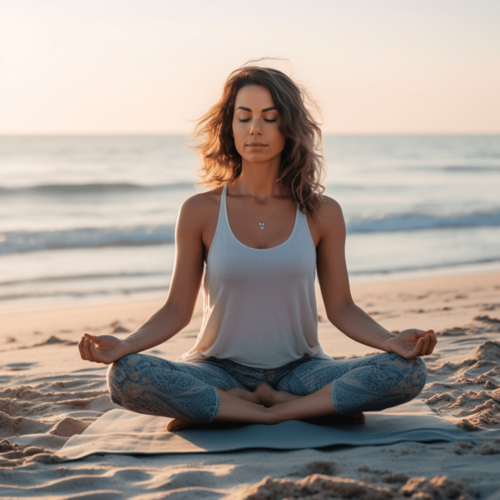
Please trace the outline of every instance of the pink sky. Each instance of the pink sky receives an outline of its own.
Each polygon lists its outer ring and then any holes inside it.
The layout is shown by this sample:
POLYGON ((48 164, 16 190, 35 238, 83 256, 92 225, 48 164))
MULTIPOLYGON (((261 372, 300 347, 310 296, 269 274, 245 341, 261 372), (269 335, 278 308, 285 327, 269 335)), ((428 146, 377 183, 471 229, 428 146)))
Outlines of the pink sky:
MULTIPOLYGON (((0 0, 0 133, 76 133, 182 133, 191 131, 194 121, 216 100, 228 73, 248 60, 269 55, 290 60, 294 78, 308 88, 322 108, 324 133, 500 133, 500 2, 485 0, 313 0, 309 1, 279 0, 240 2, 229 0, 70 0, 0 0)), ((283 62, 278 65, 290 73, 290 64, 283 62)))

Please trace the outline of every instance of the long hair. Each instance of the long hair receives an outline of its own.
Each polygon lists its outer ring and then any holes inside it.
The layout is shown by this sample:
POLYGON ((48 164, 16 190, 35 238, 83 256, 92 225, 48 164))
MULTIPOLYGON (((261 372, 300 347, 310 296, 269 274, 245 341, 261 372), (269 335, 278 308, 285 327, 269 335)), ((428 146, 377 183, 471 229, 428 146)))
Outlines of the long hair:
POLYGON ((315 203, 326 189, 321 183, 325 172, 322 150, 322 137, 320 127, 306 106, 311 102, 306 92, 289 77, 279 70, 256 66, 243 66, 231 73, 225 83, 220 100, 201 118, 194 131, 194 137, 198 139, 194 147, 201 161, 198 170, 201 184, 210 189, 214 189, 238 178, 242 170, 242 159, 235 146, 232 130, 232 125, 236 95, 242 87, 250 85, 261 85, 269 90, 280 117, 280 131, 286 139, 284 149, 282 153, 278 180, 286 192, 296 203, 303 212, 313 214, 315 210, 315 203))

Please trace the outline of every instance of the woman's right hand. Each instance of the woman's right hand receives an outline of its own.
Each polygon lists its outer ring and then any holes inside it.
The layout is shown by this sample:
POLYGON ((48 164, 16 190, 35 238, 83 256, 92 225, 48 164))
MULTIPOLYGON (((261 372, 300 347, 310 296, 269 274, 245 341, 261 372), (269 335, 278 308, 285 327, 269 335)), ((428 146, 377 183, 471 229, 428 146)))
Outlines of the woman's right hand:
POLYGON ((106 364, 110 364, 124 356, 131 353, 130 347, 128 343, 110 335, 106 335, 96 336, 85 333, 81 338, 78 345, 81 357, 84 360, 106 364))

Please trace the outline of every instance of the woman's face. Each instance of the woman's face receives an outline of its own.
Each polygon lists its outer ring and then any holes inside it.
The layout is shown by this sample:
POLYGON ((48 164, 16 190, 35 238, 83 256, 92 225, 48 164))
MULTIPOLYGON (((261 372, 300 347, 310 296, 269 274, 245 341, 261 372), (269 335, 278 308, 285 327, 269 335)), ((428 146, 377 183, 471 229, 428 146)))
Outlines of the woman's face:
POLYGON ((236 149, 243 159, 249 162, 266 162, 280 155, 285 145, 285 136, 279 131, 280 117, 276 109, 270 92, 266 87, 258 85, 249 85, 240 89, 236 96, 232 127, 236 149))

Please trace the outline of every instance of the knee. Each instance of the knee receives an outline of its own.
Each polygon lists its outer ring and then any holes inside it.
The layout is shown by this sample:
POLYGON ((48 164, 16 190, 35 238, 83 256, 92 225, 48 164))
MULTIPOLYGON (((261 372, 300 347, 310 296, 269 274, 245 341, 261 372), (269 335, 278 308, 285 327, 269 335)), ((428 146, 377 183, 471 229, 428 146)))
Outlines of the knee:
POLYGON ((427 379, 428 374, 428 370, 425 362, 422 357, 416 357, 413 361, 412 380, 414 388, 415 393, 414 397, 422 391, 425 386, 427 379))
POLYGON ((395 353, 388 353, 384 358, 382 365, 386 367, 389 371, 385 375, 384 382, 388 387, 393 384, 392 390, 398 393, 401 392, 406 393, 410 400, 414 398, 423 390, 426 383, 428 372, 425 361, 420 357, 416 357, 411 359, 407 359, 395 353))
POLYGON ((139 376, 137 372, 137 367, 141 354, 130 354, 116 361, 109 366, 107 373, 107 384, 112 402, 121 406, 124 406, 121 396, 125 385, 138 380, 139 376))
POLYGON ((405 358, 405 362, 408 363, 408 368, 406 371, 402 381, 399 385, 398 392, 400 391, 407 396, 405 396, 406 401, 409 401, 417 397, 421 392, 425 386, 427 380, 428 370, 425 361, 420 357, 416 357, 409 360, 405 358))
POLYGON ((403 358, 398 355, 393 355, 399 358, 396 364, 402 368, 402 364, 406 367, 402 369, 403 375, 399 382, 394 388, 392 395, 396 398, 397 404, 402 404, 410 401, 416 398, 424 388, 427 380, 428 370, 425 362, 421 357, 417 357, 410 359, 403 358))
POLYGON ((107 377, 108 386, 113 385, 119 383, 128 378, 130 378, 131 372, 137 372, 138 365, 140 360, 141 356, 140 354, 129 354, 112 363, 108 368, 107 377))

